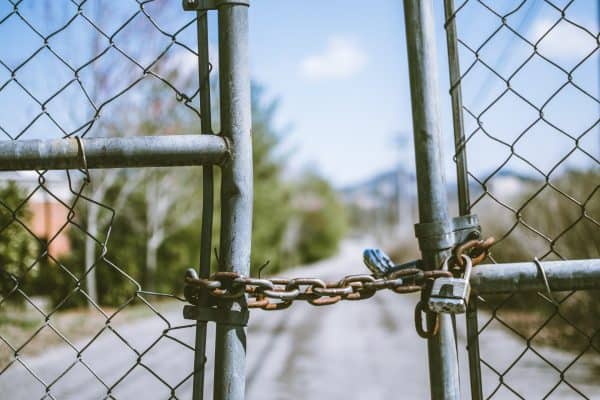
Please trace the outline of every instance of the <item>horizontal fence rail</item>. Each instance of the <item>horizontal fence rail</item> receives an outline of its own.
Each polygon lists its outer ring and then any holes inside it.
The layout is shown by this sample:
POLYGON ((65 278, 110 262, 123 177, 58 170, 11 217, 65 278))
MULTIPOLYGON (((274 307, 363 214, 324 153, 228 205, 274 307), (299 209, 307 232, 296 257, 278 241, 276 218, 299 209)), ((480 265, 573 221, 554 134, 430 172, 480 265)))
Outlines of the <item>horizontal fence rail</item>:
POLYGON ((0 141, 0 171, 70 169, 81 168, 85 169, 139 167, 156 167, 222 164, 228 157, 228 145, 225 138, 215 135, 170 135, 166 136, 151 136, 120 138, 92 138, 88 139, 70 138, 46 140, 0 141))
POLYGON ((576 260, 541 262, 537 264, 533 262, 527 262, 481 265, 473 270, 470 282, 474 291, 479 294, 492 293, 504 293, 530 291, 547 291, 546 280, 551 291, 589 290, 600 289, 600 259, 589 259, 585 260, 576 260))

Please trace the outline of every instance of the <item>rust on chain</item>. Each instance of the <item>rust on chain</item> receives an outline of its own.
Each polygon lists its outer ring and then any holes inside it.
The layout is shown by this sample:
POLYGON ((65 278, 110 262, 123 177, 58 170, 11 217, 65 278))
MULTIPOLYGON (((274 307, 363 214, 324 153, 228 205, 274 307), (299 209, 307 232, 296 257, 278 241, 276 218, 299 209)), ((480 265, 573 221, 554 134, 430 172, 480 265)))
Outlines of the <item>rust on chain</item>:
POLYGON ((389 276, 390 279, 409 277, 417 277, 421 276, 424 272, 423 270, 416 268, 406 268, 391 273, 389 276))
POLYGON ((348 295, 343 297, 343 300, 354 301, 360 300, 364 300, 374 296, 376 292, 376 290, 362 289, 364 290, 358 290, 348 295))
POLYGON ((403 286, 392 289, 393 292, 400 294, 405 294, 418 292, 422 290, 422 286, 412 285, 408 286, 403 286))
POLYGON ((495 242, 495 237, 489 237, 485 239, 478 239, 470 240, 456 246, 453 250, 453 259, 458 267, 464 268, 464 260, 462 255, 467 255, 471 258, 473 266, 475 266, 483 262, 488 255, 491 247, 495 242))
POLYGON ((260 295, 253 301, 248 302, 247 307, 250 308, 263 308, 267 307, 270 303, 269 299, 262 295, 260 295))
POLYGON ((289 308, 292 304, 293 303, 292 301, 274 302, 269 301, 266 306, 262 307, 261 309, 268 311, 274 311, 281 310, 289 308))
POLYGON ((308 300, 309 303, 314 306, 323 306, 335 304, 342 300, 342 296, 337 295, 339 296, 332 296, 318 297, 311 299, 308 300))
POLYGON ((206 279, 200 278, 193 272, 187 272, 185 278, 186 288, 184 292, 186 299, 192 303, 198 302, 202 295, 207 294, 216 301, 221 300, 233 300, 248 296, 247 303, 247 308, 259 308, 265 310, 280 310, 288 308, 295 301, 305 301, 314 306, 323 306, 335 304, 341 301, 354 301, 367 299, 373 296, 380 290, 389 290, 398 294, 418 292, 422 290, 424 283, 440 276, 451 276, 450 272, 441 270, 425 271, 415 268, 407 268, 395 272, 386 277, 380 278, 367 274, 349 275, 338 281, 327 283, 319 278, 305 277, 290 279, 277 278, 266 279, 247 277, 231 272, 218 272, 206 279))
POLYGON ((210 295, 223 299, 234 299, 242 297, 245 293, 245 288, 241 285, 235 285, 234 281, 240 277, 239 273, 231 272, 218 272, 213 274, 210 279, 221 283, 220 287, 214 289, 209 292, 210 295))

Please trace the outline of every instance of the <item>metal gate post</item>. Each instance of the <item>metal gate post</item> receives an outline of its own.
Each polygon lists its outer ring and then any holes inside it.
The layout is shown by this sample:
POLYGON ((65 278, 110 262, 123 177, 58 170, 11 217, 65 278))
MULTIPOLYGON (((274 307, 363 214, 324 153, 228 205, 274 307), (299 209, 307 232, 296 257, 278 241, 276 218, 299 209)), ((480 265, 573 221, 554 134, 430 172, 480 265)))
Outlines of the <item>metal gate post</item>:
MULTIPOLYGON (((208 20, 207 11, 197 11, 197 32, 199 71, 201 127, 201 132, 212 134, 211 100, 210 93, 210 70, 208 36, 208 20)), ((210 276, 211 262, 214 197, 214 178, 212 165, 203 165, 202 191, 203 195, 200 247, 200 260, 199 277, 206 278, 210 276)), ((193 387, 193 400, 202 400, 204 396, 204 381, 205 377, 207 321, 197 321, 196 328, 193 387)))
MULTIPOLYGON (((454 0, 445 0, 444 5, 445 13, 447 46, 452 104, 454 136, 456 163, 458 197, 459 215, 468 215, 471 209, 470 202, 465 134, 464 129, 463 110, 460 67, 454 0)), ((472 400, 479 400, 483 399, 481 368, 480 362, 477 312, 477 295, 472 294, 466 311, 467 347, 469 363, 469 374, 472 400)))
MULTIPOLYGON (((248 55, 248 5, 241 2, 222 2, 218 9, 219 37, 219 68, 221 112, 221 132, 230 142, 231 159, 222 168, 221 200, 220 269, 249 276, 251 244, 253 200, 253 175, 251 129, 251 106, 248 55)), ((246 331, 244 327, 218 323, 216 330, 214 393, 214 400, 240 400, 244 398, 245 384, 246 331)), ((224 307, 235 310, 245 309, 245 297, 224 307)))
MULTIPOLYGON (((447 194, 441 152, 438 98, 439 98, 437 74, 435 32, 433 8, 432 0, 404 0, 404 8, 409 67, 418 193, 420 223, 436 223, 449 225, 447 194)), ((458 400, 460 396, 456 343, 452 318, 446 314, 440 314, 439 333, 428 341, 429 369, 431 392, 431 398, 435 400, 458 400)), ((427 250, 421 249, 424 263, 428 268, 435 269, 441 266, 443 258, 449 255, 449 249, 427 250)))

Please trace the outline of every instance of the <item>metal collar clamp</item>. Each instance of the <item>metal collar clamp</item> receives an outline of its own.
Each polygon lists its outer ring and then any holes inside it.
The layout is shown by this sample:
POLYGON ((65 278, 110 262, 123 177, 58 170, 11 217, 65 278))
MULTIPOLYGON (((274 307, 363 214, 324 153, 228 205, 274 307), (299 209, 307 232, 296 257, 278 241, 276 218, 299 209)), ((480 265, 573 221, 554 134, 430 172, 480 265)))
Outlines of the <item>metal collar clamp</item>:
POLYGON ((481 229, 477 215, 473 215, 458 216, 447 222, 435 222, 415 224, 415 234, 418 240, 421 251, 438 251, 452 248, 456 245, 471 239, 477 239, 481 237, 481 229))
POLYGON ((219 309, 220 308, 214 308, 191 305, 184 305, 183 315, 185 319, 187 319, 207 322, 211 321, 220 324, 239 326, 247 326, 249 318, 249 312, 246 308, 240 311, 219 309))
POLYGON ((182 0, 182 6, 185 11, 200 11, 215 10, 222 6, 227 5, 239 5, 250 6, 250 0, 182 0))

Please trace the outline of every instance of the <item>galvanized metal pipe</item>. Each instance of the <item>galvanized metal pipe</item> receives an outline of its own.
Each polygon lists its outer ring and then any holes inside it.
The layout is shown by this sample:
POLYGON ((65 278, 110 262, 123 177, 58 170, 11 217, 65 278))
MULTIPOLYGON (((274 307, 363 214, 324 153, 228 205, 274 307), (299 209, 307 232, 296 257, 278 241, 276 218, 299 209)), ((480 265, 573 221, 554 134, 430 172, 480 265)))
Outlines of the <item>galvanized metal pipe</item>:
MULTIPOLYGON (((432 0, 404 0, 404 7, 409 66, 415 149, 420 223, 436 222, 449 225, 447 194, 441 153, 440 132, 440 119, 438 103, 439 96, 437 74, 435 32, 432 0)), ((451 317, 441 313, 439 333, 428 341, 428 345, 431 397, 435 400, 458 400, 460 396, 455 334, 451 317)), ((444 249, 437 251, 422 251, 424 263, 431 268, 438 268, 441 264, 441 260, 448 255, 449 251, 444 249)))
POLYGON ((134 167, 186 166, 208 164, 222 164, 228 157, 228 144, 224 138, 216 135, 170 135, 166 136, 146 136, 136 137, 80 139, 82 147, 76 138, 41 140, 0 141, 0 171, 32 170, 117 168, 134 167))
MULTIPOLYGON (((470 213, 470 201, 467 160, 464 125, 460 65, 458 46, 458 39, 455 15, 455 7, 454 0, 445 0, 444 4, 446 27, 447 50, 449 67, 450 89, 452 104, 457 185, 459 215, 466 215, 470 213)), ((473 295, 470 299, 466 315, 467 346, 469 365, 469 375, 472 400, 483 400, 483 395, 479 345, 477 310, 477 296, 473 295)))
MULTIPOLYGON (((197 31, 200 96, 201 132, 213 133, 212 124, 210 86, 210 70, 208 36, 208 16, 206 11, 197 11, 197 31)), ((212 238, 214 203, 214 173, 212 165, 204 165, 202 182, 203 192, 200 249, 200 265, 198 273, 200 278, 206 278, 210 275, 212 247, 212 238)), ((197 321, 196 326, 193 385, 193 400, 202 400, 204 396, 204 391, 206 356, 207 321, 197 321)))
MULTIPOLYGON (((251 107, 248 50, 248 6, 241 4, 227 4, 219 6, 219 69, 222 131, 231 143, 231 159, 222 168, 221 200, 220 269, 248 275, 250 271, 250 260, 253 200, 253 174, 251 128, 251 107)), ((244 399, 245 383, 246 332, 244 327, 235 326, 218 323, 216 334, 214 400, 240 400, 244 399)), ((233 302, 226 307, 230 309, 240 309, 245 307, 245 299, 239 302, 233 302)))
POLYGON ((465 318, 466 322, 467 349, 469 365, 469 376, 471 395, 472 400, 483 400, 483 390, 480 360, 479 338, 478 321, 478 302, 477 295, 472 294, 468 305, 465 318))
MULTIPOLYGON (((487 264, 478 266, 473 270, 470 281, 473 291, 478 294, 505 293, 532 291, 546 292, 546 288, 540 268, 533 262, 522 262, 520 263, 487 264)), ((600 289, 600 259, 588 259, 586 260, 551 261, 540 263, 547 277, 550 289, 554 291, 589 290, 600 289)))
POLYGON ((460 215, 466 215, 470 213, 470 203, 468 179, 467 154, 466 153, 463 112, 462 91, 460 83, 460 67, 456 25, 454 16, 455 12, 454 0, 445 0, 446 33, 450 83, 451 87, 450 92, 452 103, 453 122, 457 178, 458 200, 460 215))

